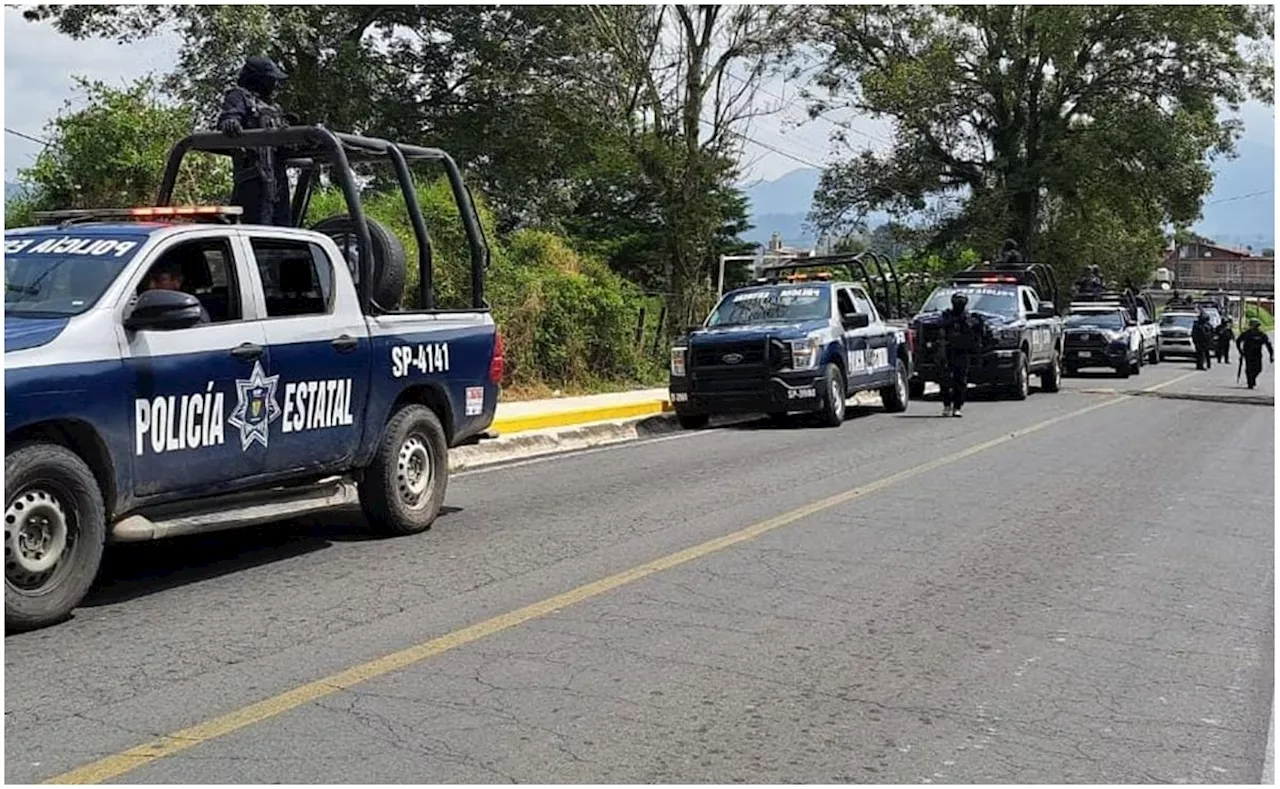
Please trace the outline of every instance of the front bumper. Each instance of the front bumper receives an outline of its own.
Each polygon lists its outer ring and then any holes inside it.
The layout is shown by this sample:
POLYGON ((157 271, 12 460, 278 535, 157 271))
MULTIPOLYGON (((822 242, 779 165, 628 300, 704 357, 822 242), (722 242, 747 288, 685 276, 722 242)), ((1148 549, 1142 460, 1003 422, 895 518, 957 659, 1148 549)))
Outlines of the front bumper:
MULTIPOLYGON (((1016 378, 1015 357, 1018 351, 1016 348, 987 350, 974 356, 970 364, 968 382, 979 385, 1012 383, 1016 378)), ((914 373, 911 377, 911 381, 939 383, 942 379, 942 367, 937 359, 918 358, 915 365, 914 373)))
POLYGON ((1161 339, 1161 354, 1164 356, 1182 356, 1195 357, 1195 350, 1193 342, 1190 337, 1182 336, 1163 336, 1161 339))
POLYGON ((730 380, 700 379, 696 371, 690 376, 672 377, 670 381, 670 399, 677 413, 689 415, 729 415, 820 410, 824 403, 823 377, 818 370, 773 372, 766 375, 730 380))
POLYGON ((1087 348, 1075 348, 1068 346, 1064 348, 1064 365, 1071 368, 1079 369, 1093 367, 1104 367, 1117 368, 1129 363, 1129 351, 1127 347, 1118 349, 1110 347, 1102 348, 1095 347, 1087 348))

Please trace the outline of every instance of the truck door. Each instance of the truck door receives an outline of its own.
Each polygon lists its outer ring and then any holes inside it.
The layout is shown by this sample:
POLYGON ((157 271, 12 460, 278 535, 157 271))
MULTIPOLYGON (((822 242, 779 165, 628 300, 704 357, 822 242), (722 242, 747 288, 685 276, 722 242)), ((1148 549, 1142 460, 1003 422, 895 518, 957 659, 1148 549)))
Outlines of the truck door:
POLYGON ((864 293, 856 287, 841 287, 837 297, 841 315, 854 314, 867 316, 868 323, 867 327, 852 329, 844 328, 844 336, 851 389, 867 389, 880 384, 889 379, 888 339, 874 306, 864 293))
POLYGON ((1035 366, 1048 361, 1052 353, 1052 340, 1046 320, 1036 317, 1039 307, 1039 300, 1032 290, 1024 287, 1020 289, 1020 304, 1028 330, 1028 339, 1030 350, 1030 357, 1028 361, 1031 365, 1035 366))
POLYGON ((276 383, 278 409, 267 450, 267 472, 273 475, 334 472, 343 468, 353 459, 361 440, 369 386, 371 350, 366 324, 345 264, 336 267, 323 246, 300 234, 294 239, 278 230, 270 233, 244 233, 261 293, 265 318, 263 324, 271 360, 269 374, 276 383))
MULTIPOLYGON (((152 288, 180 289, 199 298, 210 322, 183 329, 152 329, 129 331, 120 326, 123 361, 133 388, 132 434, 128 437, 135 479, 133 495, 140 498, 170 494, 203 495, 264 473, 267 442, 261 431, 270 383, 262 374, 269 363, 264 332, 251 298, 245 261, 236 257, 232 236, 225 229, 186 234, 160 250, 153 263, 131 283, 133 295, 152 288)), ((122 323, 131 309, 133 297, 119 309, 122 323)))

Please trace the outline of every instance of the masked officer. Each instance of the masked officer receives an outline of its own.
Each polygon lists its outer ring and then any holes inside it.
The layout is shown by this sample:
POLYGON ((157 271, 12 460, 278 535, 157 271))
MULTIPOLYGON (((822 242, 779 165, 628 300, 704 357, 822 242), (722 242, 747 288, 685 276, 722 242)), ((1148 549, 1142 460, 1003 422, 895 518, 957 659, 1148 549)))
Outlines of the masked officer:
POLYGON ((1229 363, 1230 359, 1230 350, 1234 337, 1234 333, 1230 319, 1223 319, 1218 328, 1216 337, 1217 341, 1217 360, 1222 363, 1229 363))
POLYGON ((1192 340, 1196 355, 1196 370, 1202 370, 1211 369, 1211 352, 1214 342, 1214 332, 1206 313, 1202 310, 1198 315, 1192 329, 1192 340))
POLYGON ((1262 351, 1263 347, 1267 348, 1270 363, 1274 364, 1274 350, 1265 332, 1262 331, 1260 320, 1252 317, 1249 321, 1249 328, 1240 334, 1236 341, 1237 348, 1243 359, 1249 389, 1255 388, 1257 378, 1261 371, 1262 365, 1262 351))
MULTIPOLYGON (((249 224, 292 225, 287 171, 282 153, 269 146, 237 152, 234 156, 234 184, 231 201, 245 210, 241 221, 249 224)), ((218 130, 232 137, 239 136, 243 130, 283 128, 289 123, 281 107, 270 101, 287 75, 275 62, 261 55, 247 58, 234 87, 225 94, 222 110, 217 123, 218 130)))
POLYGON ((951 307, 943 311, 941 317, 942 339, 941 345, 942 361, 942 372, 940 386, 943 403, 943 416, 960 417, 966 394, 969 369, 973 356, 980 351, 983 327, 980 318, 967 310, 967 296, 960 291, 951 295, 951 307))
POLYGON ((1024 260, 1023 256, 1018 247, 1017 243, 1014 239, 1008 238, 1003 242, 1000 254, 1000 262, 1007 265, 1012 264, 1022 264, 1024 260))

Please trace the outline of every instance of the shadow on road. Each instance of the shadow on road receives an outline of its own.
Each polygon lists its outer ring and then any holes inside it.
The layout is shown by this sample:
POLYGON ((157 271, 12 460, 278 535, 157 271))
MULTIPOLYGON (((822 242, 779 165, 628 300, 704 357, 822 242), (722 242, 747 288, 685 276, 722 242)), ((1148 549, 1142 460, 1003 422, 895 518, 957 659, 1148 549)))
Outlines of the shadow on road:
MULTIPOLYGON (((242 529, 140 543, 107 545, 98 579, 79 607, 92 608, 123 602, 210 579, 324 550, 336 543, 389 539, 371 532, 358 507, 350 507, 302 519, 296 519, 242 529)), ((462 510, 448 506, 441 508, 440 519, 462 510)))

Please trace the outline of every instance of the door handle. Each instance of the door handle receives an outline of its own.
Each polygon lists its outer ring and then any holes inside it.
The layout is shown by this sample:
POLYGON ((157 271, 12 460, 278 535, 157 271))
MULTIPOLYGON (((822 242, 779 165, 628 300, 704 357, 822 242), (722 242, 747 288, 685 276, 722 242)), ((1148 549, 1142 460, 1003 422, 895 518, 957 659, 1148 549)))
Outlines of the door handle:
POLYGON ((231 355, 236 358, 243 361, 254 361, 260 359, 264 352, 263 346, 245 342, 230 351, 231 355))
POLYGON ((340 337, 332 340, 331 345, 340 353, 347 353, 355 350, 358 346, 358 339, 345 334, 340 337))

